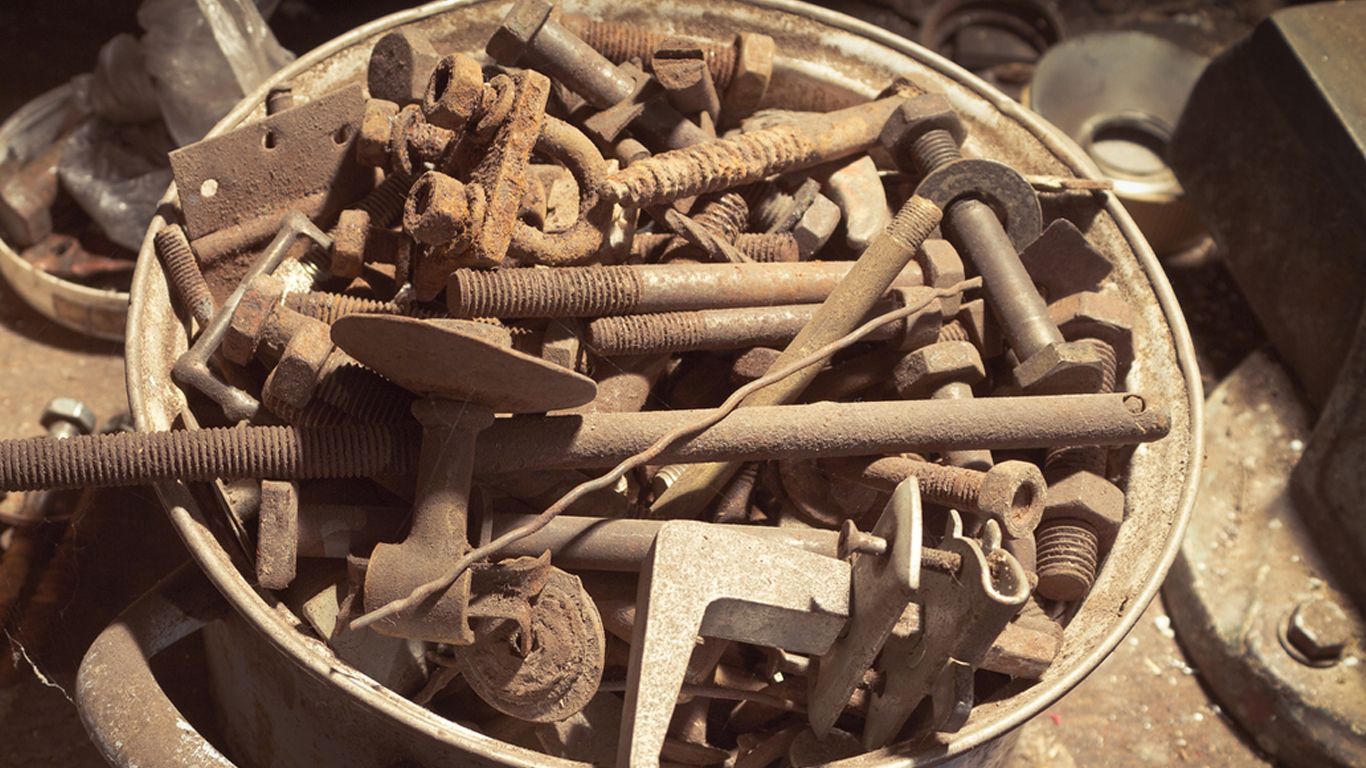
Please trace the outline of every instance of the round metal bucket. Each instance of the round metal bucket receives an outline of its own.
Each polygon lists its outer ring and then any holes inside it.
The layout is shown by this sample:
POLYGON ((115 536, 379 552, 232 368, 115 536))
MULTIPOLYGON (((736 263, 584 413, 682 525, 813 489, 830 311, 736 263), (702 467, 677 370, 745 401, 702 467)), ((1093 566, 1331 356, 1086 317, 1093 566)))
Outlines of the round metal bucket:
MULTIPOLYGON (((63 326, 88 336, 113 341, 123 341, 130 293, 89 287, 59 278, 30 264, 7 242, 0 238, 0 273, 24 301, 44 316, 63 326)), ((12 155, 21 159, 30 157, 52 143, 61 128, 65 112, 73 96, 71 85, 62 85, 30 101, 0 124, 0 155, 12 155)))
MULTIPOLYGON (((227 751, 244 764, 307 765, 335 762, 350 765, 470 764, 563 765, 572 764, 504 743, 414 704, 337 660, 272 594, 258 590, 232 554, 238 548, 223 524, 223 508, 241 501, 221 485, 201 490, 170 482, 157 489, 198 565, 233 609, 230 619, 209 625, 208 639, 227 751)), ((1116 199, 1108 195, 1099 208, 1090 200, 1068 211, 1066 198, 1044 203, 1047 217, 1069 213, 1114 264, 1117 287, 1136 308, 1135 357, 1127 387, 1170 410, 1171 435, 1134 450, 1127 474, 1127 520, 1091 593, 1069 624, 1060 657, 1042 680, 1012 695, 978 705, 963 730, 917 746, 897 745, 840 763, 846 765, 996 764, 1009 749, 1011 731, 1050 705, 1093 670, 1118 644, 1154 596, 1174 556, 1191 509, 1200 460, 1200 387, 1188 332, 1158 261, 1116 199)), ((957 66, 906 41, 856 20, 793 0, 670 0, 637 6, 594 0, 575 3, 570 10, 696 34, 730 35, 744 29, 773 35, 779 52, 767 103, 802 109, 830 109, 874 96, 897 76, 908 76, 947 95, 969 126, 966 154, 1004 160, 1029 175, 1100 178, 1077 146, 1014 102, 957 66)), ((441 48, 482 54, 482 45, 510 7, 507 2, 437 2, 368 24, 298 59, 216 126, 215 135, 264 115, 264 91, 274 82, 291 81, 296 99, 307 100, 363 77, 369 50, 379 35, 400 25, 419 27, 441 48)), ((165 430, 195 422, 168 372, 187 344, 187 332, 171 309, 168 286, 148 236, 135 277, 127 343, 128 392, 139 430, 165 430)), ((194 754, 205 763, 218 759, 198 741, 194 754)), ((105 754, 132 763, 124 746, 105 754)), ((175 730, 183 743, 188 726, 181 721, 175 730)), ((99 718, 86 714, 87 724, 98 732, 99 718)))

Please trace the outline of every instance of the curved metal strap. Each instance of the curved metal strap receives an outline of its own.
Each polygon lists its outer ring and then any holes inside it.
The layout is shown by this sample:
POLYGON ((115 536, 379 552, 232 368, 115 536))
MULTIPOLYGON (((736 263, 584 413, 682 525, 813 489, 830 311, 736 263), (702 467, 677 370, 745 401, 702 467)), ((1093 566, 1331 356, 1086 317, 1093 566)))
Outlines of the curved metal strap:
POLYGON ((149 658, 197 630, 225 609, 225 603, 197 568, 187 562, 131 605, 99 636, 85 654, 77 674, 75 697, 81 720, 95 745, 110 765, 146 768, 177 768, 183 766, 198 768, 231 768, 233 764, 195 730, 163 692, 151 672, 149 658))

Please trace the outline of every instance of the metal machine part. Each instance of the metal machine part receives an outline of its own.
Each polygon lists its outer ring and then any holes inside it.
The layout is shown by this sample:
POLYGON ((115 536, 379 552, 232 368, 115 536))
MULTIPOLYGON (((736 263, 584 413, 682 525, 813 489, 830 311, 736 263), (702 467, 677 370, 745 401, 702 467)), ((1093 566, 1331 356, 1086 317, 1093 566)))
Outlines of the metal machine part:
POLYGON ((1116 192, 1159 255, 1171 254, 1193 244, 1204 234, 1195 210, 1186 200, 1169 161, 1171 138, 1190 94, 1209 59, 1155 35, 1137 31, 1092 33, 1072 38, 1050 49, 1039 62, 1025 94, 1025 103, 1076 140, 1115 186, 1116 192))

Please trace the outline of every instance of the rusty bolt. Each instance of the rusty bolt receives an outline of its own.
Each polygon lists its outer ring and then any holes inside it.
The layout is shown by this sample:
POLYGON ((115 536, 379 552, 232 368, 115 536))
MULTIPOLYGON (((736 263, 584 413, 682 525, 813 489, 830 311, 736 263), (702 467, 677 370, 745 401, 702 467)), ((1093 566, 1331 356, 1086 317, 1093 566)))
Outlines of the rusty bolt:
POLYGON ((352 278, 360 276, 366 263, 384 263, 393 264, 405 259, 409 240, 400 233, 374 227, 369 212, 359 208, 343 210, 330 234, 332 238, 330 270, 335 277, 352 278))
POLYGON ((413 174, 425 163, 438 163, 458 137, 454 132, 427 123, 419 106, 413 103, 401 108, 395 103, 377 99, 367 101, 356 143, 357 161, 366 166, 383 168, 390 172, 413 174))
MULTIPOLYGON (((777 303, 807 303, 823 301, 851 268, 851 262, 801 262, 793 263, 631 265, 485 271, 462 268, 453 272, 447 284, 447 303, 452 317, 532 318, 537 317, 581 317, 765 305, 777 303)), ((893 287, 914 287, 920 284, 920 269, 911 264, 893 280, 893 287)))
POLYGON ((650 66, 655 78, 664 89, 673 105, 685 114, 694 115, 705 112, 714 121, 719 117, 721 104, 711 73, 706 64, 706 52, 703 46, 682 38, 667 38, 651 53, 650 66))
MULTIPOLYGON (((280 353, 278 360, 267 377, 263 387, 263 397, 282 403, 293 409, 302 409, 308 405, 317 389, 325 367, 334 349, 326 325, 300 316, 299 320, 307 321, 291 334, 280 353)), ((290 311, 281 307, 282 312, 290 311)))
MULTIPOLYGON (((985 378, 985 369, 981 356, 976 347, 967 341, 941 341, 913 351, 899 361, 892 375, 898 392, 903 398, 931 397, 935 399, 971 399, 973 395, 972 385, 985 378)), ((943 460, 950 465, 982 470, 991 468, 993 461, 990 451, 980 450, 945 451, 943 460)))
POLYGON ((204 279, 198 262, 183 228, 178 224, 168 224, 160 229, 154 237, 155 252, 163 267, 175 295, 201 326, 206 326, 215 313, 215 302, 204 279))
POLYGON ((403 216, 404 229, 416 241, 430 245, 443 245, 459 238, 467 242, 478 235, 470 229, 482 223, 483 187, 477 184, 467 184, 437 171, 428 171, 415 182, 409 194, 403 216))
POLYGON ((78 435, 89 435, 94 431, 97 421, 94 413, 82 401, 67 397, 58 397, 50 401, 45 407, 40 419, 40 424, 52 437, 63 439, 78 435))
POLYGON ((284 590, 296 577, 299 535, 299 487, 294 481, 261 480, 256 566, 257 582, 263 589, 284 590))
POLYGON ((1067 296, 1051 303, 1047 310, 1065 339, 1096 338, 1112 346, 1118 361, 1132 360, 1133 349, 1132 344, 1133 309, 1129 302, 1117 294, 1088 291, 1081 291, 1067 296))
POLYGON ((1321 667, 1334 665, 1342 658, 1345 648, 1352 641, 1353 626, 1343 609, 1335 602, 1322 598, 1314 598, 1298 604, 1286 618, 1281 629, 1281 642, 1288 652, 1298 660, 1311 666, 1321 667))
POLYGON ((367 72, 367 84, 372 98, 390 101, 401 106, 422 101, 429 77, 440 56, 425 35, 413 29, 403 29, 390 32, 382 37, 375 45, 370 55, 367 72))
POLYGON ((366 104, 356 142, 357 162, 368 167, 383 167, 387 164, 389 156, 389 142, 392 130, 392 124, 399 111, 399 105, 393 101, 371 98, 366 104))

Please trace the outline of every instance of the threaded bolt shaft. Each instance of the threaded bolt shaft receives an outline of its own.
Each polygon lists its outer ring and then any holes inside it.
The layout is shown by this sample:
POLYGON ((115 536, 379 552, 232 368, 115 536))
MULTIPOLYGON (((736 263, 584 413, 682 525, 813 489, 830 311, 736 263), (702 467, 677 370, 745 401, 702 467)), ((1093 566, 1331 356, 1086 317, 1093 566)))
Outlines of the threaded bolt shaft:
POLYGON ((676 200, 685 197, 719 191, 761 180, 773 174, 811 165, 821 159, 820 146, 799 126, 779 125, 769 128, 670 151, 639 161, 616 173, 605 182, 604 193, 608 198, 640 207, 676 200))
POLYGON ((153 238, 155 251, 177 296, 196 321, 202 326, 207 325, 215 311, 215 301, 205 281, 184 229, 178 224, 168 224, 160 229, 153 238))
POLYGON ((298 428, 279 426, 250 426, 183 431, 77 436, 58 441, 46 437, 0 442, 0 487, 9 491, 138 485, 170 480, 193 482, 221 479, 273 478, 295 480, 398 475, 415 468, 420 434, 416 426, 347 425, 334 427, 298 428))
POLYGON ((970 334, 966 325, 960 320, 956 319, 941 326, 937 339, 938 342, 955 341, 971 342, 970 334))
POLYGON ((697 312, 671 312, 642 315, 625 315, 597 318, 589 322, 587 328, 587 344, 594 354, 604 357, 650 354, 658 354, 662 350, 681 352, 701 349, 706 338, 706 324, 697 312))
POLYGON ((922 496, 929 501, 962 510, 973 510, 977 508, 979 496, 985 475, 982 471, 912 460, 911 474, 918 479, 922 496))
POLYGON ((413 395, 347 356, 339 350, 335 350, 324 367, 315 396, 329 405, 347 414, 356 422, 375 424, 394 424, 403 422, 409 416, 413 395))
POLYGON ((922 175, 927 175, 937 168, 962 158, 961 150, 951 134, 942 128, 928 131, 913 142, 911 149, 911 158, 922 175))
MULTIPOLYGON (((799 252, 797 240, 791 234, 743 233, 737 235, 733 243, 738 250, 755 262, 793 262, 799 260, 799 252)), ((635 236, 632 245, 632 257, 647 262, 658 262, 666 247, 675 241, 676 235, 665 233, 642 233, 635 236)))
POLYGON ((405 173, 399 169, 389 174, 353 207, 366 211, 370 217, 372 227, 387 228, 397 223, 402 214, 408 194, 416 178, 415 174, 405 173))
POLYGON ((608 268, 561 268, 557 269, 527 269, 486 272, 463 269, 453 272, 447 287, 448 308, 453 317, 561 317, 624 314, 634 309, 640 301, 642 290, 640 279, 634 271, 608 268))
POLYGON ((1094 582, 1099 560, 1099 542, 1095 528, 1085 521, 1072 518, 1056 518, 1042 522, 1035 533, 1037 548, 1037 572, 1039 579, 1038 592, 1054 599, 1067 602, 1078 600, 1086 595, 1094 582))
MULTIPOLYGON (((657 32, 638 25, 620 22, 597 20, 579 16, 566 15, 561 22, 571 31, 613 63, 620 64, 635 59, 649 63, 655 50, 667 40, 675 36, 669 33, 657 32)), ((702 50, 716 88, 722 91, 729 85, 735 73, 736 61, 736 46, 713 43, 699 43, 698 48, 702 50)))

